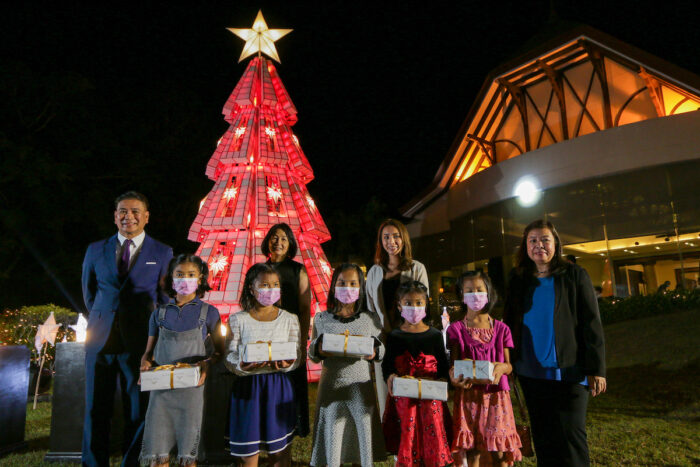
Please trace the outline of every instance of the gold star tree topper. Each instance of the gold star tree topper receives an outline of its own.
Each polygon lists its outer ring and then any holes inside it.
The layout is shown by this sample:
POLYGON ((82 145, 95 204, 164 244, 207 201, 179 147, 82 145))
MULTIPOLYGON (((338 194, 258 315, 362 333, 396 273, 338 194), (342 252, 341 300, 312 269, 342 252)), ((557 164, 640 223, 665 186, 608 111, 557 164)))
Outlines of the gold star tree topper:
POLYGON ((259 11, 251 29, 231 28, 226 28, 246 42, 239 59, 239 63, 246 58, 258 52, 262 52, 271 58, 281 63, 275 47, 274 42, 292 31, 292 29, 269 29, 264 19, 261 11, 259 11))

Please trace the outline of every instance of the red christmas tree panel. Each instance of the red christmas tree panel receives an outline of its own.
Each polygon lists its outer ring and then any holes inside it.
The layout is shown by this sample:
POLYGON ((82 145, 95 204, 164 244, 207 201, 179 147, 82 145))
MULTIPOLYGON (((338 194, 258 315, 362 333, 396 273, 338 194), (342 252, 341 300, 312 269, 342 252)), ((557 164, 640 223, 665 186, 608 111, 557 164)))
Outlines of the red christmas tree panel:
POLYGON ((290 127, 286 125, 280 125, 282 142, 288 155, 290 167, 297 171, 300 177, 305 183, 309 183, 314 178, 313 171, 300 146, 297 138, 293 133, 290 127))
POLYGON ((250 157, 255 139, 255 115, 253 110, 249 109, 244 109, 238 113, 234 122, 222 137, 214 153, 207 166, 206 175, 213 180, 217 179, 220 171, 224 169, 226 164, 244 164, 250 162, 250 157))
POLYGON ((255 105, 255 81, 256 83, 258 61, 255 59, 250 61, 245 71, 224 106, 222 112, 226 121, 233 123, 234 113, 239 107, 249 107, 255 105))
POLYGON ((267 61, 267 69, 276 95, 278 100, 278 106, 284 113, 284 117, 288 125, 294 125, 297 121, 297 111, 290 98, 289 95, 277 73, 277 71, 272 62, 267 61))
POLYGON ((288 177, 290 188, 295 207, 301 221, 303 231, 309 234, 316 236, 318 242, 322 243, 330 239, 330 234, 316 206, 305 185, 297 182, 291 174, 288 177))
POLYGON ((289 160, 289 158, 285 149, 281 135, 281 131, 278 125, 278 120, 274 118, 274 113, 268 109, 264 108, 261 110, 260 129, 260 136, 259 157, 256 162, 267 164, 286 165, 289 160))
MULTIPOLYGON (((314 299, 319 305, 321 309, 325 309, 327 296, 332 272, 330 265, 320 246, 314 237, 302 233, 296 234, 299 242, 304 265, 308 274, 314 299)), ((316 311, 312 309, 312 313, 316 311)))
POLYGON ((257 209, 255 221, 256 228, 267 230, 273 225, 282 222, 289 224, 293 231, 299 230, 301 226, 293 201, 286 172, 283 168, 276 166, 259 164, 258 167, 256 183, 256 205, 257 209))

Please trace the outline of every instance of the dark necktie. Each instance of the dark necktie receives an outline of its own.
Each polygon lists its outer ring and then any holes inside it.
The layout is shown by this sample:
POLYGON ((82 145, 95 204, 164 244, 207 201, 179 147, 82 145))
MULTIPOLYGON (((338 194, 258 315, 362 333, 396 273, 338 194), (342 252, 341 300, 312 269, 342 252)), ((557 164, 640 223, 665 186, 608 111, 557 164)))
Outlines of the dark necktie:
POLYGON ((125 277, 128 273, 129 269, 130 255, 130 245, 133 243, 131 239, 126 239, 123 243, 122 247, 122 251, 120 259, 118 266, 118 272, 120 277, 125 277))

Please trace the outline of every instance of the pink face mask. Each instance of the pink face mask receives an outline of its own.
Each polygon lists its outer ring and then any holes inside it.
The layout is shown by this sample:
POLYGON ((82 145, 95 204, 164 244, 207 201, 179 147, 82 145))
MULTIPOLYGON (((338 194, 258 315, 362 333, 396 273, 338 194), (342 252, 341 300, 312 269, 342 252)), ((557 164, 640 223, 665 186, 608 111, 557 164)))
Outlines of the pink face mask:
POLYGON ((280 300, 281 294, 281 288, 257 288, 256 291, 256 298, 259 303, 264 306, 269 306, 274 304, 280 300))
POLYGON ((346 304, 350 304, 356 302, 359 297, 359 287, 335 287, 335 295, 336 299, 342 303, 346 304))
POLYGON ((407 321, 412 324, 416 324, 422 320, 426 315, 426 310, 424 306, 412 307, 414 306, 402 306, 401 311, 401 316, 407 321))
POLYGON ((193 293, 197 290, 199 283, 199 278, 173 278, 172 282, 173 288, 178 294, 183 295, 188 295, 193 293))
POLYGON ((474 293, 464 293, 463 300, 464 304, 470 309, 474 311, 480 311, 485 307, 488 302, 488 292, 476 292, 474 293))

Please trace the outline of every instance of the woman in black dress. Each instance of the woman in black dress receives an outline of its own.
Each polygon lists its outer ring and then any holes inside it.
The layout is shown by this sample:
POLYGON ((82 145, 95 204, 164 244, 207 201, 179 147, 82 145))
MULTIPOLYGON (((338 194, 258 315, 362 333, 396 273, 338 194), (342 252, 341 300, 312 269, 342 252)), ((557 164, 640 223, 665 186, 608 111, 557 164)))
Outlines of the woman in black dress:
MULTIPOLYGON (((262 254, 268 257, 267 263, 271 264, 279 273, 281 281, 281 308, 298 316, 300 325, 300 335, 302 351, 302 361, 306 361, 306 353, 309 334, 311 293, 309 279, 303 264, 293 260, 298 250, 297 242, 289 225, 284 222, 271 227, 263 240, 261 247, 262 254)), ((310 433, 309 417, 307 367, 304 363, 291 373, 294 386, 298 417, 297 430, 297 436, 306 437, 310 433)))

